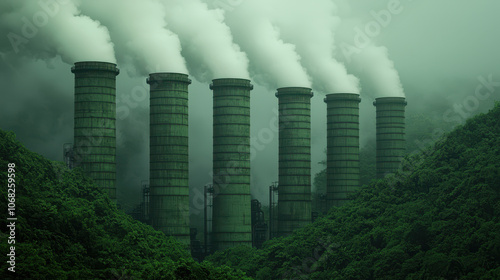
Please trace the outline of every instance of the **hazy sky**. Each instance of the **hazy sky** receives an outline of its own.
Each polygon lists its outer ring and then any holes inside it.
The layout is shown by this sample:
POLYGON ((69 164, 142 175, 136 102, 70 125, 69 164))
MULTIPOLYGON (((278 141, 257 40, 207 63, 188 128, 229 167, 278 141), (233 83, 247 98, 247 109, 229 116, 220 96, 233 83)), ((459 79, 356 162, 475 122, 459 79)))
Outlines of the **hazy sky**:
POLYGON ((73 95, 74 77, 70 70, 72 63, 83 60, 116 61, 121 72, 117 79, 118 107, 126 108, 129 113, 118 117, 117 124, 118 198, 126 209, 139 202, 140 182, 149 178, 149 99, 146 78, 149 72, 189 72, 193 81, 189 88, 190 138, 190 186, 193 197, 206 183, 211 183, 212 151, 212 93, 209 89, 210 79, 227 77, 250 78, 255 87, 251 94, 251 131, 253 143, 251 188, 253 195, 267 205, 268 185, 277 180, 278 158, 278 133, 269 133, 277 109, 276 88, 287 86, 308 86, 313 88, 312 109, 312 174, 320 171, 326 145, 326 106, 323 101, 324 94, 338 92, 361 93, 361 144, 373 141, 375 112, 372 102, 376 96, 406 96, 408 101, 407 114, 423 113, 453 125, 499 100, 500 64, 500 1, 490 0, 471 1, 443 0, 300 1, 264 0, 217 1, 179 0, 157 1, 153 0, 53 1, 24 1, 9 0, 0 2, 0 129, 15 131, 18 139, 32 150, 54 160, 62 160, 62 145, 73 141, 73 95))

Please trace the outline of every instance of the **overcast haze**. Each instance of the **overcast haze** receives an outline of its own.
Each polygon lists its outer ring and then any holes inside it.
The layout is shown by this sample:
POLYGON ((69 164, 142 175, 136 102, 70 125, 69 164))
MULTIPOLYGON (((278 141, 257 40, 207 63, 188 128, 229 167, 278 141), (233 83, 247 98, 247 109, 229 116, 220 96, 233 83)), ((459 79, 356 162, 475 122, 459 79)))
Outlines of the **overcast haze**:
POLYGON ((256 0, 226 1, 172 0, 166 1, 142 0, 64 1, 59 2, 44 0, 55 13, 46 12, 36 1, 8 1, 0 2, 0 93, 0 129, 15 131, 18 139, 31 149, 53 160, 62 160, 62 145, 73 142, 73 97, 74 75, 69 71, 74 62, 84 60, 116 61, 121 72, 117 79, 117 152, 118 200, 128 210, 139 202, 140 182, 149 178, 149 88, 145 81, 148 72, 186 72, 194 82, 189 86, 190 186, 192 195, 211 181, 212 153, 212 93, 208 87, 213 78, 250 78, 254 86, 251 97, 252 171, 251 181, 252 195, 267 205, 268 185, 277 180, 278 158, 278 134, 273 130, 277 109, 276 88, 290 86, 312 87, 312 175, 320 171, 326 145, 326 106, 323 101, 325 93, 352 92, 361 94, 361 146, 374 138, 375 112, 372 102, 378 96, 406 96, 408 102, 407 115, 419 112, 448 123, 450 127, 464 121, 462 116, 472 116, 490 107, 494 100, 499 100, 500 64, 500 2, 495 0, 469 1, 444 0, 394 1, 385 0, 367 1, 270 1, 256 0), (478 85, 492 94, 480 100, 475 95, 478 85), (461 113, 454 110, 458 106, 466 109, 461 113))

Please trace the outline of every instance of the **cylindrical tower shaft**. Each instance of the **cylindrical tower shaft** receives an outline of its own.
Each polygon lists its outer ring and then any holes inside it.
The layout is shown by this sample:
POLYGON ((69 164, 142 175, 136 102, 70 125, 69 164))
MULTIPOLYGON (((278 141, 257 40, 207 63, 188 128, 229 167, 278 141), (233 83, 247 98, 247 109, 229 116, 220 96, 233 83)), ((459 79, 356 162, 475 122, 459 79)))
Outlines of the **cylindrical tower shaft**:
POLYGON ((212 232, 215 248, 221 250, 240 245, 252 246, 251 229, 251 207, 250 184, 250 91, 253 87, 248 79, 228 79, 214 79, 210 87, 213 91, 213 186, 214 190, 213 207, 213 221, 212 232))
POLYGON ((405 131, 405 107, 407 103, 404 97, 383 97, 381 98, 377 98, 373 103, 376 108, 376 172, 377 178, 382 178, 389 174, 394 173, 399 167, 401 160, 405 153, 406 148, 405 131))
POLYGON ((294 87, 278 88, 276 95, 278 97, 279 109, 279 150, 278 215, 278 235, 282 236, 291 234, 294 230, 311 223, 311 125, 310 100, 313 95, 310 88, 294 87))
POLYGON ((106 191, 111 199, 116 202, 116 77, 120 72, 114 63, 88 61, 86 62, 76 62, 74 66, 70 69, 75 75, 74 140, 74 154, 75 166, 80 166, 88 176, 89 176, 102 188, 106 191))
POLYGON ((358 189, 360 176, 359 167, 359 104, 361 100, 358 94, 348 93, 342 93, 338 94, 328 94, 324 100, 327 104, 327 208, 334 206, 340 206, 347 202, 347 196, 358 189))
POLYGON ((188 86, 191 82, 187 74, 173 73, 152 73, 146 81, 150 86, 150 203, 151 223, 154 228, 178 239, 182 243, 190 245, 189 204, 189 169, 188 146, 188 86))

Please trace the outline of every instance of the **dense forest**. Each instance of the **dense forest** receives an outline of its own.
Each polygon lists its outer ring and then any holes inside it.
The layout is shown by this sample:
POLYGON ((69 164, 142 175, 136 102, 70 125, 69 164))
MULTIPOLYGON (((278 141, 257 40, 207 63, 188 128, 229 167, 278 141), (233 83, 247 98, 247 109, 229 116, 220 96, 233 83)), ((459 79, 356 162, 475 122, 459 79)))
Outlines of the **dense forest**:
MULTIPOLYGON (((500 103, 488 113, 479 115, 449 133, 434 145, 406 157, 399 172, 391 177, 366 184, 352 198, 352 202, 342 207, 332 209, 313 224, 296 231, 293 235, 267 241, 261 249, 238 247, 213 254, 201 263, 194 261, 187 250, 181 244, 148 226, 134 220, 116 207, 97 186, 77 169, 69 171, 61 162, 52 162, 28 150, 16 140, 14 133, 0 131, 0 166, 7 170, 8 163, 16 163, 16 277, 23 279, 251 279, 385 279, 500 279, 500 103)), ((0 188, 0 209, 7 209, 7 188, 0 188)), ((2 261, 1 279, 8 279, 13 276, 7 273, 8 262, 2 261)), ((0 232, 3 241, 7 240, 9 233, 5 223, 0 232)), ((10 244, 0 242, 0 250, 8 253, 10 244)), ((1 171, 0 182, 7 183, 7 172, 1 171)))
MULTIPOLYGON (((450 123, 442 120, 442 116, 435 116, 418 112, 408 113, 405 119, 406 125, 407 153, 417 153, 424 150, 441 138, 444 134, 450 130, 450 123)), ((376 141, 375 134, 374 134, 364 142, 360 149, 360 185, 365 185, 370 183, 376 176, 376 141)), ((324 194, 326 191, 326 148, 324 154, 324 158, 320 163, 324 168, 315 175, 313 180, 312 197, 313 211, 321 213, 326 211, 325 207, 324 194)))
POLYGON ((16 216, 15 273, 7 271, 6 255, 12 245, 7 243, 9 232, 4 218, 0 234, 1 238, 0 249, 3 255, 0 275, 0 279, 194 279, 246 279, 243 273, 235 271, 228 267, 216 267, 209 263, 200 264, 194 261, 187 250, 175 240, 154 229, 135 220, 118 209, 94 183, 77 169, 70 171, 61 162, 52 162, 28 150, 16 140, 13 133, 0 131, 0 165, 4 169, 0 173, 0 181, 5 187, 0 188, 0 208, 7 216, 7 173, 8 163, 15 163, 16 216))
POLYGON ((400 171, 391 177, 364 185, 359 192, 352 197, 352 202, 342 207, 331 209, 326 216, 319 219, 313 224, 298 230, 291 236, 267 241, 262 249, 235 248, 214 254, 206 259, 218 265, 226 265, 243 270, 248 275, 257 279, 469 279, 500 279, 500 103, 488 113, 476 116, 446 135, 434 145, 405 158, 400 171))

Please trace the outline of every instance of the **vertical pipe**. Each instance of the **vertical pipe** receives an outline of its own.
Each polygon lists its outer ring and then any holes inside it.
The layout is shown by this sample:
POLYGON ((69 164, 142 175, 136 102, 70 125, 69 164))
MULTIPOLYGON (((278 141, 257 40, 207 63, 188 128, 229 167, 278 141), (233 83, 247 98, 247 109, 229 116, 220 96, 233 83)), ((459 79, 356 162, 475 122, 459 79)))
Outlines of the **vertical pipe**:
POLYGON ((190 245, 189 211, 189 186, 188 181, 189 177, 188 154, 188 86, 191 82, 187 74, 173 73, 152 73, 146 81, 150 86, 150 189, 151 221, 154 228, 174 237, 182 243, 190 245))
POLYGON ((208 253, 208 220, 207 222, 208 216, 207 214, 208 210, 207 190, 208 186, 206 184, 204 187, 204 239, 205 253, 208 253))
POLYGON ((360 177, 359 164, 359 104, 361 100, 359 94, 349 93, 341 93, 337 94, 328 94, 324 100, 327 105, 327 203, 327 210, 333 206, 342 206, 347 200, 348 194, 352 193, 358 189, 360 177))
POLYGON ((273 230, 273 209, 272 211, 273 205, 273 185, 269 186, 269 239, 271 239, 273 238, 272 234, 273 230))
POLYGON ((406 150, 405 129, 405 107, 407 104, 404 97, 383 97, 381 98, 377 98, 373 103, 376 108, 376 172, 377 178, 382 178, 389 174, 394 173, 399 167, 401 160, 404 155, 406 150))
POLYGON ((210 87, 213 92, 213 184, 214 191, 213 204, 213 242, 217 250, 222 250, 240 245, 252 246, 251 225, 250 167, 250 92, 253 87, 248 79, 227 79, 214 79, 210 87))
POLYGON ((119 70, 114 63, 87 61, 85 62, 76 62, 74 66, 70 69, 75 75, 74 134, 74 153, 75 165, 81 167, 85 173, 89 176, 102 188, 106 191, 110 199, 116 202, 116 77, 119 73, 119 70))
POLYGON ((294 230, 311 223, 311 137, 310 100, 313 95, 310 88, 296 87, 278 88, 276 95, 279 103, 279 163, 278 202, 278 236, 290 235, 294 230))

